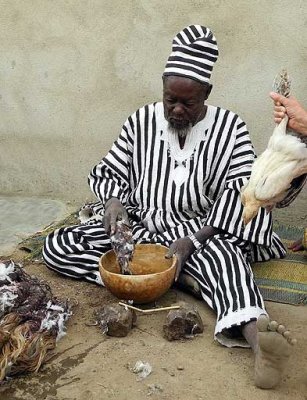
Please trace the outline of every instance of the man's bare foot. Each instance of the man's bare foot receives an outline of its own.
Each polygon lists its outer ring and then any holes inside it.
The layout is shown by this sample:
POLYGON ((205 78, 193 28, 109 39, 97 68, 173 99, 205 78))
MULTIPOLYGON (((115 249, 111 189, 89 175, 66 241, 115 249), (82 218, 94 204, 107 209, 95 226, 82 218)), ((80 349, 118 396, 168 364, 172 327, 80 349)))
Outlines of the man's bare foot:
POLYGON ((258 342, 259 346, 256 353, 255 364, 255 382, 256 386, 265 389, 269 389, 275 387, 280 382, 281 376, 292 350, 292 346, 296 343, 296 339, 293 339, 290 332, 283 325, 279 325, 276 321, 270 321, 266 315, 261 315, 258 319, 257 323, 258 333, 258 342))

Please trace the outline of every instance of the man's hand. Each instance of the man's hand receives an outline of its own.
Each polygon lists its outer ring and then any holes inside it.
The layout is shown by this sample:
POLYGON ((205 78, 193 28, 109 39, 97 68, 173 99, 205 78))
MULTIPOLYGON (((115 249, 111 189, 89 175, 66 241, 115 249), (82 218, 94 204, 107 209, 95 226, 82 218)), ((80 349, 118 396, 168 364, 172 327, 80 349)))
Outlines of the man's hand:
POLYGON ((174 254, 177 258, 177 263, 175 277, 176 282, 178 278, 180 273, 183 266, 187 260, 193 253, 195 250, 194 244, 193 243, 189 237, 185 237, 179 239, 172 243, 172 244, 168 250, 167 255, 166 253, 165 258, 171 258, 174 254))
POLYGON ((131 225, 129 223, 128 215, 125 209, 121 203, 117 198, 111 198, 106 202, 105 209, 104 219, 103 221, 106 233, 109 235, 113 235, 115 232, 116 226, 116 222, 120 220, 122 220, 127 226, 131 225))
POLYGON ((287 114, 289 118, 288 127, 292 130, 303 135, 303 136, 307 136, 307 112, 297 100, 294 96, 285 97, 277 93, 271 92, 270 96, 274 101, 274 119, 275 123, 279 124, 285 116, 287 114))

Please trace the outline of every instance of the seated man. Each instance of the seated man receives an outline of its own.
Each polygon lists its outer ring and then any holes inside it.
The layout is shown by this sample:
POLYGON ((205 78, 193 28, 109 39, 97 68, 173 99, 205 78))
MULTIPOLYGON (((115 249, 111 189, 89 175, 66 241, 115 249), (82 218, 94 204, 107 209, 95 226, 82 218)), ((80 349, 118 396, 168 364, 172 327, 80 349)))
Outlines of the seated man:
POLYGON ((247 227, 243 227, 240 194, 241 188, 249 176, 255 155, 245 123, 233 112, 205 104, 212 88, 209 82, 213 66, 219 55, 216 40, 209 28, 193 25, 182 30, 173 40, 172 52, 167 62, 163 76, 163 101, 144 106, 127 119, 118 138, 107 155, 92 170, 89 176, 89 185, 100 201, 91 206, 94 215, 87 224, 59 229, 47 237, 44 249, 44 260, 49 268, 70 277, 79 278, 102 284, 98 269, 98 262, 101 255, 111 248, 109 234, 118 218, 130 223, 135 243, 159 243, 169 247, 169 257, 176 253, 178 260, 176 279, 182 271, 195 279, 200 286, 202 298, 217 314, 215 339, 227 346, 251 346, 256 356, 256 385, 265 388, 272 388, 280 381, 280 374, 294 341, 284 327, 268 320, 262 297, 254 281, 250 263, 284 256, 285 250, 277 236, 272 232, 271 215, 262 209, 247 227), (239 336, 244 337, 248 343, 239 340, 239 336))

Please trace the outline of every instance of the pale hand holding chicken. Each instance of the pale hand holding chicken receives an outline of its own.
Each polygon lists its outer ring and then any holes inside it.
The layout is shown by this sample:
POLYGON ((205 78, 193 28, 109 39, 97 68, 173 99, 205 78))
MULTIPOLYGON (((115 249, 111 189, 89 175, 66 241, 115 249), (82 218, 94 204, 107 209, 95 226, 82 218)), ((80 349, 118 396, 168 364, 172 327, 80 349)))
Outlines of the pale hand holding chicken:
MULTIPOLYGON (((254 163, 249 181, 242 189, 241 198, 244 207, 243 214, 243 219, 245 226, 256 216, 260 207, 263 207, 270 211, 280 202, 285 198, 293 180, 307 173, 307 147, 300 137, 287 132, 288 117, 286 117, 276 126, 270 139, 267 148, 254 163)), ((275 91, 287 96, 289 95, 290 82, 287 74, 284 70, 280 75, 280 79, 279 84, 275 83, 275 91)))

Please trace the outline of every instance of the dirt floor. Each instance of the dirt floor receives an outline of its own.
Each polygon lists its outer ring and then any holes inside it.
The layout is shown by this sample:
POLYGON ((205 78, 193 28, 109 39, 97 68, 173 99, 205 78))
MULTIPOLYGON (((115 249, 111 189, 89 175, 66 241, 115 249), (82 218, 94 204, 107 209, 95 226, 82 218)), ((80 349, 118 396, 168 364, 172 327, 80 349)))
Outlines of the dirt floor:
MULTIPOLYGON (((197 306, 206 327, 203 334, 192 339, 183 341, 169 342, 163 338, 162 329, 166 314, 162 312, 155 314, 139 316, 136 327, 125 338, 114 338, 103 335, 97 326, 87 326, 94 321, 93 312, 103 305, 117 300, 106 289, 86 283, 60 277, 40 264, 25 264, 26 271, 47 281, 51 286, 54 293, 60 297, 68 297, 78 303, 68 324, 67 335, 59 341, 55 355, 37 374, 12 380, 0 386, 0 400, 73 400, 112 399, 121 400, 128 399, 139 400, 147 398, 177 400, 245 399, 254 400, 281 400, 286 399, 307 400, 307 307, 302 306, 298 307, 274 303, 267 303, 267 309, 272 317, 292 328, 298 342, 288 368, 278 389, 268 391, 257 389, 253 384, 253 356, 249 349, 231 349, 223 348, 213 340, 215 316, 204 303, 173 288, 157 302, 159 306, 169 306, 182 299, 197 306), (153 370, 147 378, 140 381, 130 369, 138 360, 149 362, 153 370)), ((13 256, 16 261, 21 255, 17 253, 13 256)))

